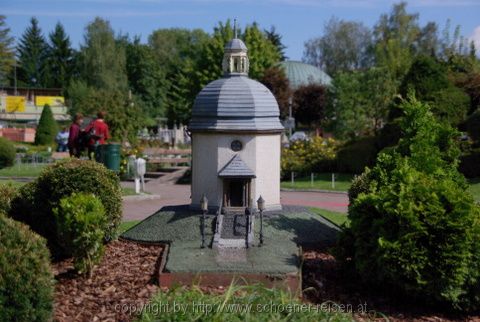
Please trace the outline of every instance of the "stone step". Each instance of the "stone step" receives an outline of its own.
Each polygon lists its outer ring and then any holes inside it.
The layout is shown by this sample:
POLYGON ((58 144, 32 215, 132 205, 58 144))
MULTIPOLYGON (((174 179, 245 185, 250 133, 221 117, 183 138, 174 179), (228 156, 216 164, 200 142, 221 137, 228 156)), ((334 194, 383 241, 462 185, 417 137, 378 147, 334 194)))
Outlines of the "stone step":
POLYGON ((224 215, 222 225, 221 238, 226 239, 246 239, 246 225, 247 221, 245 215, 235 214, 228 214, 224 215))

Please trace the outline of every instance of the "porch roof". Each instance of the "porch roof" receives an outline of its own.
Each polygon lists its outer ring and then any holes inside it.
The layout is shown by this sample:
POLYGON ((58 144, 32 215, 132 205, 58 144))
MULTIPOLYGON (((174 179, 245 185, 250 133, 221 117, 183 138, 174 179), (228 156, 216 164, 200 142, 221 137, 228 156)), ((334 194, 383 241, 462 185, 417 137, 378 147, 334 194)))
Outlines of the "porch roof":
POLYGON ((245 163, 237 153, 219 172, 218 175, 219 177, 236 178, 256 178, 255 174, 245 163))

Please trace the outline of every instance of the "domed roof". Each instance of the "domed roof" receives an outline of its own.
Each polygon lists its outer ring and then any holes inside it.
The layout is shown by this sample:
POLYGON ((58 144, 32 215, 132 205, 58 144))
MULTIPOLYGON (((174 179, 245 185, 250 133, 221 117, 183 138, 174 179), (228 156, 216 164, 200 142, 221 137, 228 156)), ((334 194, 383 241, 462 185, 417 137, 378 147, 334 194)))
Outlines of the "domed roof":
POLYGON ((279 119, 279 108, 275 98, 268 88, 256 81, 248 78, 248 71, 249 63, 247 53, 247 48, 243 42, 236 37, 227 43, 222 64, 224 77, 214 81, 205 86, 195 99, 192 111, 192 117, 189 127, 189 131, 215 131, 220 132, 237 131, 270 132, 280 132, 284 129, 279 119))
POLYGON ((235 38, 231 40, 224 46, 225 51, 233 50, 246 51, 248 50, 246 46, 243 41, 237 38, 235 38))
POLYGON ((245 76, 239 75, 230 75, 214 81, 208 84, 197 96, 195 100, 192 112, 192 118, 189 127, 189 131, 261 131, 276 132, 283 131, 283 127, 280 122, 279 117, 279 108, 276 100, 272 93, 262 84, 245 76))
POLYGON ((324 72, 319 68, 312 65, 297 61, 285 61, 278 64, 285 69, 286 75, 289 80, 292 89, 296 89, 302 86, 314 83, 315 84, 327 85, 331 85, 332 80, 331 77, 324 72))

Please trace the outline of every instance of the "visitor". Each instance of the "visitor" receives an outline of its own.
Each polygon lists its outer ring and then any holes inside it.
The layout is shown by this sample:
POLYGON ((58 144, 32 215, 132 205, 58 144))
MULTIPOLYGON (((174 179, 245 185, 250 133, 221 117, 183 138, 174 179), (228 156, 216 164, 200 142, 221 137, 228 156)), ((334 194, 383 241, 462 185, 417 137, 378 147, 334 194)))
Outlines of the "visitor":
POLYGON ((63 127, 61 131, 57 133, 55 140, 58 145, 57 148, 56 152, 67 152, 68 148, 67 146, 68 144, 69 136, 69 132, 68 132, 66 127, 63 127))
POLYGON ((70 152, 70 157, 75 157, 79 158, 82 150, 82 146, 80 140, 81 132, 82 134, 81 126, 83 122, 83 116, 81 113, 77 113, 74 118, 69 130, 68 144, 69 154, 70 152))
POLYGON ((97 118, 89 124, 85 130, 88 134, 90 138, 88 144, 88 155, 91 160, 95 153, 98 146, 105 144, 109 137, 109 130, 108 126, 104 120, 106 115, 106 112, 101 111, 97 113, 97 118))

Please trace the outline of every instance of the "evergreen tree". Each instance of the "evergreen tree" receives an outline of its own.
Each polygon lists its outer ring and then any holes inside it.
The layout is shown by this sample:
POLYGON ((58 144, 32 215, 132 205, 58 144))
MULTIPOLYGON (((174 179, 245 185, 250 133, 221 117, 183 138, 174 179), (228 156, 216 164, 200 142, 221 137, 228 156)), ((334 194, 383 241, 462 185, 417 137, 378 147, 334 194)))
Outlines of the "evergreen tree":
POLYGON ((282 42, 282 36, 278 33, 277 32, 275 26, 271 26, 270 30, 264 30, 264 32, 268 40, 276 47, 278 52, 280 55, 280 61, 284 61, 288 58, 285 54, 285 49, 287 48, 282 42))
POLYGON ((38 24, 38 20, 33 16, 30 21, 31 25, 26 29, 21 38, 17 49, 18 51, 19 68, 18 73, 18 79, 21 85, 33 87, 45 87, 45 72, 47 56, 47 45, 44 37, 38 24))
POLYGON ((68 85, 73 66, 73 52, 69 38, 66 34, 64 29, 61 23, 57 23, 53 32, 49 36, 50 43, 48 49, 48 83, 49 87, 64 88, 68 85))
POLYGON ((50 106, 47 103, 43 108, 43 110, 39 122, 36 132, 34 144, 37 145, 48 145, 54 143, 55 137, 58 131, 58 126, 55 120, 50 106))
POLYGON ((5 22, 6 17, 0 14, 0 86, 8 85, 8 76, 13 67, 15 63, 15 57, 13 44, 14 38, 10 36, 10 28, 8 28, 5 22))

